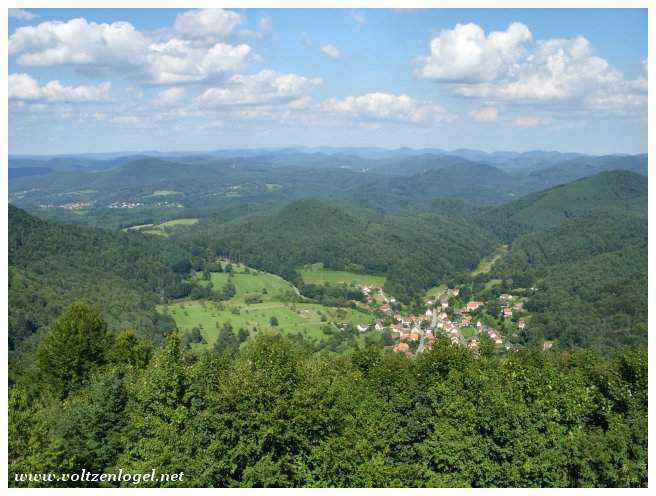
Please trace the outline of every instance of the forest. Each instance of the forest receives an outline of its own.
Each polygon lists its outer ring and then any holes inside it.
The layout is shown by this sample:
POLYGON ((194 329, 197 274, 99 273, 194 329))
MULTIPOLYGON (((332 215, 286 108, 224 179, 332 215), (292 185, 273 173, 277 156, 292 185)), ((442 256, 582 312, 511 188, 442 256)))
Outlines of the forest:
POLYGON ((110 333, 100 315, 86 305, 74 304, 47 332, 10 391, 9 461, 11 473, 75 471, 80 466, 90 471, 111 473, 120 467, 129 472, 148 472, 153 466, 164 472, 184 472, 183 480, 169 485, 191 487, 643 487, 647 481, 647 350, 625 347, 609 359, 585 349, 559 355, 528 349, 503 360, 483 349, 479 357, 443 341, 416 360, 384 353, 379 348, 355 348, 339 357, 315 353, 301 341, 270 335, 259 336, 241 348, 196 354, 182 350, 177 332, 169 335, 163 347, 156 349, 130 332, 110 333))
MULTIPOLYGON (((9 473, 94 471, 185 472, 182 480, 159 485, 187 487, 647 487, 647 183, 642 156, 618 159, 574 156, 524 156, 528 168, 518 176, 516 161, 522 157, 489 157, 485 164, 464 157, 375 155, 367 156, 292 153, 234 157, 143 158, 42 162, 27 160, 12 179, 17 201, 9 205, 9 473), (346 321, 346 309, 372 318, 376 311, 362 286, 304 282, 302 269, 314 264, 326 270, 376 278, 400 311, 423 313, 436 288, 461 288, 457 306, 479 298, 492 313, 500 314, 499 297, 507 291, 521 296, 529 326, 502 350, 486 337, 475 351, 438 338, 432 348, 411 356, 393 352, 390 334, 360 336, 353 322, 332 328, 327 316, 332 311, 346 321), (216 321, 216 342, 207 342, 200 329, 182 330, 169 310, 174 303, 183 315, 194 305, 223 316, 241 312, 233 302, 238 291, 243 323, 256 305, 275 306, 301 322, 312 306, 318 340, 303 332, 289 333, 273 314, 265 315, 270 325, 257 331, 216 321), (97 189, 99 205, 77 209, 38 207, 62 195, 77 198, 97 189), (238 286, 256 275, 281 287, 277 295, 260 288, 250 293, 238 286), (478 174, 480 185, 466 180, 478 174)), ((12 486, 41 486, 9 478, 12 486)))

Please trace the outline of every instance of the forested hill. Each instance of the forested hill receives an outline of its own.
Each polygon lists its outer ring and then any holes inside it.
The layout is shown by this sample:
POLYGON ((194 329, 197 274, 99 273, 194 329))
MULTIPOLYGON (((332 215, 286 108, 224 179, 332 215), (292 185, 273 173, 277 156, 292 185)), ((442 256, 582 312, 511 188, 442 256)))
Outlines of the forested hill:
POLYGON ((489 210, 483 217, 483 225, 490 226, 503 239, 510 240, 523 233, 556 227, 565 220, 601 212, 611 214, 635 213, 646 217, 648 184, 645 176, 625 171, 609 171, 525 196, 517 200, 489 210))
POLYGON ((500 236, 511 242, 508 254, 496 264, 490 276, 501 279, 515 287, 538 287, 526 307, 533 315, 529 332, 538 338, 556 339, 564 346, 595 346, 605 349, 611 349, 621 343, 647 342, 647 180, 644 176, 628 172, 605 172, 594 176, 524 198, 488 213, 488 222, 500 236))
POLYGON ((355 201, 382 211, 391 211, 400 210, 409 206, 423 206, 435 198, 450 199, 461 199, 474 204, 496 204, 505 202, 525 191, 524 186, 508 174, 492 166, 460 160, 460 163, 422 171, 413 175, 400 177, 396 176, 377 178, 353 190, 349 195, 355 201))
POLYGON ((491 252, 495 243, 492 237, 479 227, 460 218, 426 214, 417 214, 405 216, 382 216, 314 199, 308 199, 295 202, 271 213, 256 216, 246 221, 207 227, 202 240, 218 254, 246 261, 249 265, 293 279, 295 269, 305 264, 319 262, 330 268, 354 270, 388 275, 388 291, 405 300, 417 296, 444 276, 476 266, 481 257, 491 252))
POLYGON ((182 279, 190 269, 189 254, 182 246, 169 243, 159 238, 77 227, 40 220, 9 204, 9 344, 12 349, 21 341, 49 323, 74 301, 82 298, 102 305, 104 315, 113 328, 138 328, 156 340, 163 326, 170 329, 172 325, 160 321, 161 317, 154 312, 154 305, 164 297, 176 295, 181 291, 182 279))

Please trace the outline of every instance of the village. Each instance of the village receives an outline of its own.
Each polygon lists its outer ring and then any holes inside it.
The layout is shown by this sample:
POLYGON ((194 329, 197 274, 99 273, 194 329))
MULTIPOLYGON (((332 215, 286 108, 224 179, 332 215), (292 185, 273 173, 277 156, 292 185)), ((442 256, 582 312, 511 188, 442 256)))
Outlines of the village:
MULTIPOLYGON (((394 342, 389 346, 395 353, 402 353, 409 357, 416 356, 432 348, 436 339, 440 337, 447 338, 454 345, 466 347, 476 353, 480 350, 482 339, 488 339, 497 350, 515 351, 517 347, 509 338, 517 335, 526 329, 527 321, 523 301, 511 294, 505 293, 498 296, 500 311, 499 316, 490 316, 485 310, 486 302, 474 300, 468 301, 460 306, 460 288, 447 289, 435 298, 424 300, 425 312, 418 314, 403 315, 395 298, 387 296, 382 288, 366 285, 359 285, 366 298, 367 304, 379 316, 370 324, 359 324, 357 330, 363 333, 372 331, 387 334, 394 342), (491 325, 490 321, 500 321, 502 325, 491 325)), ((552 343, 545 343, 545 350, 550 347, 552 343)))

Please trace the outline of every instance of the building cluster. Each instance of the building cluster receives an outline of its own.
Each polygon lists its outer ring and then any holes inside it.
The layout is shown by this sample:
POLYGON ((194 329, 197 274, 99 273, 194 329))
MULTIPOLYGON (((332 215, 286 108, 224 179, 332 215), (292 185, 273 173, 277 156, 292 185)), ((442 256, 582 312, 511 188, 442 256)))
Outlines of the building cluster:
MULTIPOLYGON (((369 286, 360 286, 370 304, 379 303, 378 309, 385 317, 377 319, 372 325, 362 324, 357 326, 358 331, 363 332, 374 330, 381 332, 389 331, 395 342, 392 348, 395 352, 413 356, 413 349, 418 354, 432 347, 437 337, 446 337, 454 345, 466 347, 474 351, 479 350, 481 338, 486 335, 495 346, 503 347, 507 350, 513 350, 514 346, 498 329, 487 324, 475 317, 480 309, 486 304, 482 301, 472 300, 460 306, 449 309, 453 298, 461 294, 458 288, 448 289, 436 299, 425 300, 425 313, 418 315, 404 315, 396 309, 395 300, 386 296, 382 288, 376 288, 369 286)), ((519 312, 523 311, 523 303, 513 303, 513 295, 503 293, 498 300, 503 305, 501 315, 505 318, 511 318, 514 311, 519 312)), ((517 323, 517 327, 520 331, 526 329, 526 320, 520 319, 517 323)))
POLYGON ((108 208, 125 208, 130 209, 137 208, 143 205, 141 202, 127 201, 123 201, 119 202, 115 202, 108 205, 108 208))
POLYGON ((61 205, 47 204, 40 204, 39 207, 42 208, 62 208, 68 210, 79 210, 88 208, 91 206, 91 202, 83 202, 80 201, 67 203, 61 205))

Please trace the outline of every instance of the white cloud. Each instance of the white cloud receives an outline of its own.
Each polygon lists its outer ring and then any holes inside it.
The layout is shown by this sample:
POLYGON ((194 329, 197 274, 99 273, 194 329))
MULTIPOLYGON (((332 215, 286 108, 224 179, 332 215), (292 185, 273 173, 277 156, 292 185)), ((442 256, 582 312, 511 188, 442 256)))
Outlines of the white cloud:
POLYGON ((288 107, 295 110, 302 110, 310 108, 312 104, 312 98, 306 95, 296 99, 289 102, 288 107))
POLYGON ((533 127, 550 123, 550 120, 534 116, 527 115, 529 116, 520 116, 516 118, 514 122, 515 126, 522 127, 533 127))
POLYGON ((36 26, 19 27, 9 38, 9 55, 19 55, 18 62, 26 66, 42 67, 65 64, 94 65, 102 67, 129 68, 144 64, 148 40, 129 23, 121 22, 106 24, 89 23, 85 19, 79 18, 67 22, 49 21, 41 23, 36 26))
POLYGON ((336 60, 340 58, 341 54, 339 49, 333 45, 331 44, 328 44, 321 46, 320 51, 332 59, 336 60))
POLYGON ((163 91, 159 92, 155 101, 156 106, 163 107, 167 107, 175 104, 179 102, 185 95, 185 90, 177 87, 173 87, 163 91))
POLYGON ((498 120, 499 114, 497 107, 483 107, 471 112, 470 115, 472 119, 478 122, 494 122, 498 120))
POLYGON ((14 100, 40 101, 50 103, 60 102, 79 103, 105 101, 109 99, 109 92, 111 86, 109 82, 102 83, 97 86, 64 86, 58 81, 51 81, 44 86, 40 86, 37 80, 26 74, 13 74, 8 77, 9 99, 14 100))
MULTIPOLYGON (((478 69, 469 72, 464 69, 466 64, 451 64, 450 82, 460 81, 454 88, 455 94, 466 97, 518 103, 537 103, 543 105, 568 103, 570 109, 577 108, 623 112, 642 112, 647 106, 647 85, 646 74, 634 80, 626 80, 620 72, 612 68, 605 59, 595 55, 590 43, 585 37, 565 38, 543 40, 537 43, 534 49, 518 58, 513 58, 509 64, 492 64, 492 68, 484 69, 482 64, 478 76, 474 77, 478 69), (453 67, 461 67, 461 72, 453 67)), ((447 75, 447 66, 436 66, 432 68, 434 76, 447 75)), ((456 54, 440 53, 444 56, 444 62, 456 54)), ((468 60, 479 60, 473 54, 468 60)))
POLYGON ((345 11, 345 15, 346 15, 352 19, 360 26, 364 25, 366 21, 366 16, 364 12, 363 11, 353 10, 349 10, 345 11))
POLYGON ((525 53, 525 46, 532 36, 528 27, 521 23, 514 22, 504 31, 494 31, 486 35, 484 30, 476 24, 457 24, 452 30, 444 30, 430 42, 430 55, 416 60, 419 66, 415 74, 422 78, 446 82, 474 82, 489 81, 512 74, 516 69, 516 62, 525 53))
POLYGON ((437 105, 418 101, 406 95, 397 95, 386 93, 371 93, 359 96, 350 96, 341 100, 332 98, 323 103, 323 110, 339 115, 366 120, 376 120, 412 123, 426 123, 443 120, 449 120, 449 116, 443 108, 437 105))
POLYGON ((32 20, 38 17, 38 15, 23 9, 15 8, 8 8, 8 17, 27 21, 32 20))
POLYGON ((110 123, 111 122, 115 124, 121 124, 136 125, 141 123, 142 121, 143 120, 139 117, 135 116, 115 116, 110 119, 110 123))
POLYGON ((214 37, 225 38, 231 35, 235 29, 242 21, 241 16, 234 12, 221 9, 201 9, 188 11, 178 15, 174 23, 173 29, 182 36, 189 38, 193 38, 214 37))
POLYGON ((281 74, 271 70, 264 70, 256 74, 250 75, 235 75, 230 78, 225 86, 208 89, 196 98, 196 104, 205 106, 216 107, 243 105, 256 105, 285 102, 299 98, 315 87, 321 85, 323 81, 319 78, 309 78, 295 74, 281 74))
POLYGON ((61 65, 72 65, 80 68, 109 70, 153 84, 170 84, 211 81, 242 69, 251 51, 250 46, 243 44, 235 46, 223 43, 215 43, 208 46, 177 38, 171 38, 161 43, 154 43, 128 22, 117 22, 110 24, 99 24, 79 18, 66 22, 50 21, 34 26, 21 27, 12 34, 9 41, 9 54, 18 57, 18 62, 23 66, 43 67, 61 65))
POLYGON ((189 41, 175 38, 163 43, 149 45, 148 62, 149 80, 155 84, 173 84, 197 82, 212 80, 243 69, 247 58, 251 52, 250 46, 243 44, 234 46, 222 43, 217 43, 209 48, 198 48, 189 41))

